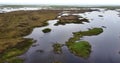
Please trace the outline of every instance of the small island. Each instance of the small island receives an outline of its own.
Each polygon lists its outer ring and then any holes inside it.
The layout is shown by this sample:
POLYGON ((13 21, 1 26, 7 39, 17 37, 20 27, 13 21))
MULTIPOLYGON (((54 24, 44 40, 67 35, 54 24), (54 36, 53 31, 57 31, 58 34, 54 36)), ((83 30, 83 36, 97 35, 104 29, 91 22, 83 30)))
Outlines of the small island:
POLYGON ((82 31, 76 32, 73 33, 73 37, 69 38, 69 39, 66 43, 66 45, 71 53, 72 53, 77 56, 81 57, 85 59, 88 58, 91 52, 91 48, 92 46, 88 43, 90 42, 85 41, 81 41, 81 38, 84 36, 92 36, 101 34, 103 31, 103 29, 101 28, 93 28, 86 31, 82 31))
POLYGON ((48 33, 52 30, 50 28, 46 28, 42 30, 42 32, 47 33, 48 33))

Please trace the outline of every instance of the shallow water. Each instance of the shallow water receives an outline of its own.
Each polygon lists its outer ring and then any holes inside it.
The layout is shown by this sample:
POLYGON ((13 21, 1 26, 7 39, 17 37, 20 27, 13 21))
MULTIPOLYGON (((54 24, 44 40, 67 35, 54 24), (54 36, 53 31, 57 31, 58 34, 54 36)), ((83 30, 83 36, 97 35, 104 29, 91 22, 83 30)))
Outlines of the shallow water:
POLYGON ((20 56, 25 59, 25 62, 23 63, 52 63, 54 61, 59 61, 63 63, 120 63, 120 53, 119 55, 120 47, 120 28, 119 30, 120 24, 120 18, 119 16, 120 12, 117 11, 119 10, 106 10, 102 9, 101 11, 86 12, 84 13, 76 14, 85 17, 88 19, 89 19, 90 23, 78 24, 72 24, 74 23, 64 25, 54 26, 54 24, 59 20, 51 20, 49 21, 49 25, 45 27, 40 27, 34 28, 31 34, 25 37, 26 38, 33 38, 33 39, 38 41, 32 45, 36 45, 35 47, 31 46, 27 52, 24 54, 20 56), (62 54, 56 54, 53 52, 53 48, 52 45, 57 42, 58 43, 63 44, 73 35, 72 32, 74 32, 88 30, 88 28, 93 28, 95 27, 99 27, 103 28, 104 32, 96 36, 85 36, 81 39, 87 41, 91 44, 92 48, 92 51, 89 58, 88 59, 84 59, 80 57, 75 56, 74 54, 70 53, 66 46, 62 47, 62 54), (47 33, 43 33, 42 30, 45 28, 51 28, 52 30, 51 32, 47 33), (41 50, 44 52, 39 52, 39 50, 41 50), (104 16, 102 17, 98 16, 100 15, 104 16))

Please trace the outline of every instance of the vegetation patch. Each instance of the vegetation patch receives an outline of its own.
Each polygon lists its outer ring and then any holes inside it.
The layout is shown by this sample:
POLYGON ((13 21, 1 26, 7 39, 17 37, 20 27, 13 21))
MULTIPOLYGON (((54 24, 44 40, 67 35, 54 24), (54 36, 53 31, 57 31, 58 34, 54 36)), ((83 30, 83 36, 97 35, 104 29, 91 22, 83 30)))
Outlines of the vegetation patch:
POLYGON ((53 45, 53 51, 57 54, 63 53, 62 52, 62 48, 61 50, 62 44, 56 43, 54 44, 53 45))
POLYGON ((74 36, 70 38, 66 43, 67 46, 70 51, 74 54, 81 57, 85 58, 89 57, 89 56, 91 52, 91 45, 86 41, 79 41, 81 37, 82 38, 84 36, 89 36, 98 35, 103 32, 103 29, 101 28, 92 28, 94 29, 90 29, 87 31, 74 32, 73 35, 74 36))
POLYGON ((51 29, 50 28, 46 28, 42 30, 44 33, 47 33, 51 31, 51 29))

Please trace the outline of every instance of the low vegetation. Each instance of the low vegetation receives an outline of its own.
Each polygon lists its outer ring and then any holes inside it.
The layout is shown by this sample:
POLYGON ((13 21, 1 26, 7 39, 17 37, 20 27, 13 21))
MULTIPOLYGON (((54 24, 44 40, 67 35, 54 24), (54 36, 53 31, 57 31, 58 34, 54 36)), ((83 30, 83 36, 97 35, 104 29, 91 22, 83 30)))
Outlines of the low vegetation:
POLYGON ((51 31, 51 29, 50 28, 46 28, 42 30, 44 33, 47 33, 51 31))

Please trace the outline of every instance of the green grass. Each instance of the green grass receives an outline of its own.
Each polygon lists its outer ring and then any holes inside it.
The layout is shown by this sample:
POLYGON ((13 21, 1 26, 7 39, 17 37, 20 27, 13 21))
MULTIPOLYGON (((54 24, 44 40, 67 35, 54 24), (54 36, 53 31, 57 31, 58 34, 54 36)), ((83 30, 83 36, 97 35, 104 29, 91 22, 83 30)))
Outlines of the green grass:
POLYGON ((51 31, 51 29, 50 28, 46 28, 42 30, 44 33, 47 33, 51 31))
POLYGON ((86 41, 82 41, 74 43, 73 44, 69 46, 69 50, 74 54, 81 57, 86 58, 88 58, 91 51, 91 45, 86 41))
POLYGON ((62 48, 61 50, 62 44, 56 43, 54 44, 53 45, 53 51, 58 54, 62 53, 62 48))

